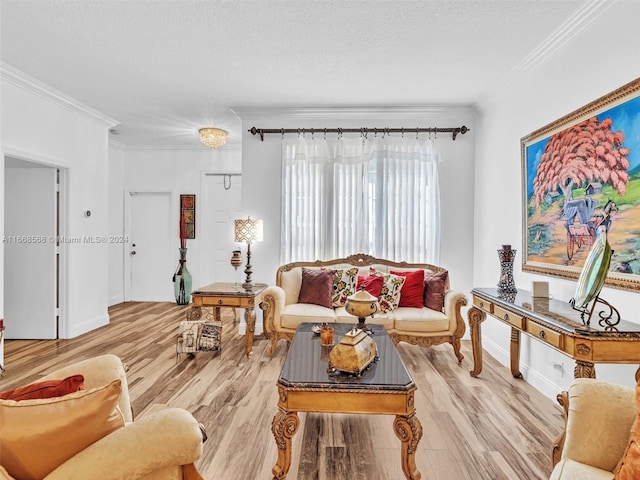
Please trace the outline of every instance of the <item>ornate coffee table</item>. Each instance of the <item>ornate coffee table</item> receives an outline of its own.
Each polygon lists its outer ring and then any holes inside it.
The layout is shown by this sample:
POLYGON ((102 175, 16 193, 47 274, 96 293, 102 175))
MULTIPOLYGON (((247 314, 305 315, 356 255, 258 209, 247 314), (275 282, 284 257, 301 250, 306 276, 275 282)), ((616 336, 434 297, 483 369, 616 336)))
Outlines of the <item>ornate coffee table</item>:
POLYGON ((232 283, 214 283, 191 292, 192 298, 193 306, 208 307, 214 309, 214 320, 221 323, 220 308, 223 307, 244 308, 245 312, 244 317, 246 322, 245 345, 246 356, 251 356, 255 329, 256 315, 254 308, 260 303, 263 290, 268 286, 265 284, 254 284, 251 289, 247 289, 232 283))
MULTIPOLYGON (((272 470, 274 480, 285 479, 290 468, 292 439, 299 427, 299 412, 382 414, 395 415, 393 426, 395 434, 402 441, 401 460, 403 472, 407 479, 416 480, 422 477, 415 464, 415 453, 422 434, 422 426, 415 415, 414 396, 416 386, 398 353, 395 346, 382 326, 371 325, 380 358, 359 377, 341 374, 337 375, 327 373, 328 347, 321 346, 319 337, 311 331, 312 323, 303 323, 298 327, 277 383, 279 395, 278 410, 273 420, 272 429, 278 449, 278 459, 272 470)), ((348 324, 335 324, 335 343, 353 326, 348 324)))

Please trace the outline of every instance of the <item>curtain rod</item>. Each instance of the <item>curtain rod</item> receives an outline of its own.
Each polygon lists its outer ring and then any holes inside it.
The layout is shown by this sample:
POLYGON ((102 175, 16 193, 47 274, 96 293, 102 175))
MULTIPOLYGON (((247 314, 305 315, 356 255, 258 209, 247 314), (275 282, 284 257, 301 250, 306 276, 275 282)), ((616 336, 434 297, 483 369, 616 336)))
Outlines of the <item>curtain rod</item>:
POLYGON ((452 140, 455 140, 457 135, 466 133, 471 130, 464 125, 460 127, 455 127, 441 128, 437 127, 415 128, 317 128, 299 128, 261 129, 253 127, 247 131, 254 135, 259 134, 262 142, 264 139, 264 134, 271 134, 278 133, 283 135, 286 133, 296 133, 300 134, 309 133, 313 134, 318 133, 326 134, 327 133, 338 133, 340 137, 344 133, 359 133, 362 135, 369 133, 373 133, 377 135, 377 133, 385 134, 394 133, 420 133, 452 133, 452 140))

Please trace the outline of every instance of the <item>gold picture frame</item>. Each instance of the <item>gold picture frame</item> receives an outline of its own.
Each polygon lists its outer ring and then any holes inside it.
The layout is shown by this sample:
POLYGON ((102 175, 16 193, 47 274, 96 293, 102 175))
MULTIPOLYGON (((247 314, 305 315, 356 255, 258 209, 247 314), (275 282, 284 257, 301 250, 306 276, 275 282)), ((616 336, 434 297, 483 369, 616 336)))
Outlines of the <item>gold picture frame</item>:
POLYGON ((523 271, 577 280, 590 248, 596 238, 596 229, 604 227, 614 253, 605 283, 611 287, 636 291, 640 289, 640 228, 640 116, 640 78, 537 130, 521 139, 522 169, 523 271))

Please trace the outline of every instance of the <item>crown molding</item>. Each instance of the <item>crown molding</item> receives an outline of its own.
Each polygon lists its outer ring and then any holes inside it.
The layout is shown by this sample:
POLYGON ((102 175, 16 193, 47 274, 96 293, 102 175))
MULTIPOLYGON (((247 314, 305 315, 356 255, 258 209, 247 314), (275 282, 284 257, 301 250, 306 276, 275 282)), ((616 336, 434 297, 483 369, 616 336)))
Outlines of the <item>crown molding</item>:
POLYGON ((119 124, 120 122, 86 105, 27 74, 3 62, 0 62, 0 76, 3 80, 62 107, 68 110, 81 115, 89 119, 106 128, 111 128, 119 124))
POLYGON ((266 117, 277 117, 285 119, 378 119, 400 119, 404 120, 413 118, 423 120, 427 118, 434 118, 458 112, 467 113, 471 111, 471 105, 451 104, 453 105, 405 106, 361 106, 345 107, 341 106, 329 107, 282 107, 258 109, 237 107, 230 110, 242 120, 255 119, 266 117))
POLYGON ((498 96, 504 91, 505 85, 533 70, 545 61, 554 53, 568 43, 598 18, 614 4, 619 0, 590 0, 585 3, 557 29, 522 60, 498 82, 494 84, 493 88, 473 105, 474 109, 480 109, 493 98, 498 96))
POLYGON ((122 144, 124 150, 131 151, 145 150, 150 151, 154 150, 169 151, 187 151, 206 152, 231 150, 232 151, 237 151, 241 150, 241 145, 236 143, 228 143, 223 146, 216 149, 212 149, 199 144, 193 145, 126 145, 122 144))

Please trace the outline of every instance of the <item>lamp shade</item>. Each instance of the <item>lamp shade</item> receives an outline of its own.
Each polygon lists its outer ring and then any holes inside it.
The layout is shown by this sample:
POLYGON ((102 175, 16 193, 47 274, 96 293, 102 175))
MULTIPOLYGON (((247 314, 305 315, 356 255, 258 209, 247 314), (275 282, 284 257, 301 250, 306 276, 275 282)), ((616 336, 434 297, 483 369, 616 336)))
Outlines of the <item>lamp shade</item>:
POLYGON ((201 128, 199 131, 199 136, 201 143, 211 148, 217 148, 222 146, 226 144, 227 140, 227 131, 217 128, 201 128))
POLYGON ((252 219, 249 218, 245 219, 237 219, 234 221, 235 227, 234 238, 236 242, 245 242, 248 244, 255 242, 259 242, 263 240, 263 221, 260 219, 252 219))

